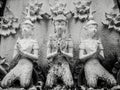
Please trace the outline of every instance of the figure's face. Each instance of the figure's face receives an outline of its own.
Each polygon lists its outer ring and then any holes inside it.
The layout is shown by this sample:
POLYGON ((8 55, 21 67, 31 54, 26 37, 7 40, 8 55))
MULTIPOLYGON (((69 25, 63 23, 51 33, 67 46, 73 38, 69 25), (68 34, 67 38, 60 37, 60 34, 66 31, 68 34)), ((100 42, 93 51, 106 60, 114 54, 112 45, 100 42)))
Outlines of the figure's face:
POLYGON ((24 24, 26 25, 22 25, 22 36, 28 37, 32 32, 31 33, 32 29, 32 26, 28 24, 24 24))
POLYGON ((97 25, 90 25, 86 27, 88 28, 87 29, 89 36, 93 37, 97 32, 97 25))
POLYGON ((63 33, 66 29, 66 22, 64 21, 55 21, 55 26, 56 32, 58 35, 63 34, 63 33))

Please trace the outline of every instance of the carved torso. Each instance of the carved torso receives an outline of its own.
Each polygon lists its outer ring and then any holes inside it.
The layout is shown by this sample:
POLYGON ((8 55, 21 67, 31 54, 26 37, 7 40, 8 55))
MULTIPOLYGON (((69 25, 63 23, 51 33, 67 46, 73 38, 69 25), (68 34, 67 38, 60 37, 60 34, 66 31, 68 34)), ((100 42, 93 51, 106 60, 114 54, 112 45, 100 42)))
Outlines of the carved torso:
POLYGON ((38 44, 36 40, 31 39, 27 40, 29 39, 20 39, 16 42, 18 43, 19 43, 19 44, 23 50, 29 52, 27 53, 32 53, 33 49, 38 49, 38 44))
POLYGON ((72 42, 71 38, 66 37, 62 38, 59 38, 55 35, 53 35, 51 40, 49 41, 49 45, 51 49, 51 52, 55 52, 57 50, 58 46, 58 41, 60 43, 60 47, 62 51, 69 52, 69 48, 72 48, 72 42))
POLYGON ((95 51, 98 47, 100 43, 100 41, 98 40, 91 40, 87 39, 89 40, 85 40, 81 42, 80 48, 85 50, 87 54, 88 53, 95 51))

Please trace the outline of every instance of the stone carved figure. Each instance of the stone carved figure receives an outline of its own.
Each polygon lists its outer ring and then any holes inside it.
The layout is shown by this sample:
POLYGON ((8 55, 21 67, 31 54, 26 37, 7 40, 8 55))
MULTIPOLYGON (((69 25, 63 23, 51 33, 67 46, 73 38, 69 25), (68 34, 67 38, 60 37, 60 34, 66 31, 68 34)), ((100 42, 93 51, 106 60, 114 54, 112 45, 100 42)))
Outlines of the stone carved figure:
MULTIPOLYGON (((57 15, 55 19, 54 17, 54 21, 55 33, 54 35, 50 36, 50 38, 48 42, 47 49, 47 57, 50 67, 49 71, 48 72, 46 83, 46 87, 50 88, 54 88, 54 85, 59 84, 60 84, 61 86, 60 81, 64 82, 61 84, 63 85, 64 83, 66 87, 71 88, 73 85, 73 81, 72 74, 70 68, 68 59, 73 57, 73 44, 71 38, 66 36, 66 32, 67 26, 66 28, 67 21, 65 17, 63 16, 65 15, 59 15, 58 17, 57 15)), ((60 86, 57 87, 60 88, 60 86)))
POLYGON ((96 38, 95 35, 97 31, 98 24, 92 19, 94 18, 91 18, 87 23, 85 27, 84 26, 84 30, 87 30, 87 38, 83 40, 81 40, 80 46, 80 50, 79 57, 80 61, 84 63, 84 67, 85 77, 87 81, 87 85, 90 87, 94 88, 97 87, 97 83, 99 79, 102 79, 106 81, 108 85, 115 85, 116 83, 116 81, 112 74, 111 74, 104 68, 100 62, 100 59, 104 59, 104 55, 103 50, 104 49, 102 45, 101 40, 96 38))
POLYGON ((86 22, 84 21, 88 20, 90 13, 90 9, 91 1, 85 0, 75 0, 73 3, 75 7, 74 11, 71 12, 74 14, 74 18, 80 20, 82 22, 86 22))
POLYGON ((14 82, 15 81, 17 80, 21 82, 20 83, 21 87, 26 88, 28 88, 32 80, 33 67, 33 63, 36 62, 37 62, 38 58, 38 50, 39 48, 38 43, 34 38, 33 40, 32 35, 33 25, 30 20, 26 20, 21 24, 22 34, 22 38, 18 38, 18 39, 15 45, 13 56, 13 60, 16 61, 14 60, 18 61, 18 62, 13 69, 11 69, 9 73, 4 77, 1 83, 1 86, 5 88, 8 87, 10 87, 14 82))
POLYGON ((28 18, 33 22, 43 19, 42 15, 44 14, 44 13, 41 8, 42 8, 43 4, 43 3, 37 1, 39 0, 30 0, 27 7, 26 8, 25 13, 26 17, 24 18, 28 18))

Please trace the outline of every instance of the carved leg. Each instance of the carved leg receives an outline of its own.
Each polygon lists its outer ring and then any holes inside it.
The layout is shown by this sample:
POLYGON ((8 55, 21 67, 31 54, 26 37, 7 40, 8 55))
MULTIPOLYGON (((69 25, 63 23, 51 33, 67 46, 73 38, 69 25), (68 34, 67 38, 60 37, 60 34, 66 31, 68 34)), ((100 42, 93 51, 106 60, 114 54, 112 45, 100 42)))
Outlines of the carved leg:
POLYGON ((54 66, 52 67, 51 68, 48 73, 46 83, 46 87, 52 87, 54 83, 55 77, 55 67, 54 66))
POLYGON ((99 63, 97 66, 99 67, 98 70, 101 71, 96 74, 101 78, 105 79, 106 80, 108 85, 113 85, 111 86, 116 85, 117 82, 116 81, 113 75, 111 74, 99 63))
POLYGON ((95 88, 97 85, 97 79, 98 81, 97 77, 93 76, 95 75, 91 75, 87 78, 85 79, 87 79, 87 83, 89 87, 91 87, 95 88))
POLYGON ((88 61, 85 65, 85 74, 88 85, 92 87, 96 87, 97 86, 97 82, 98 78, 99 77, 107 80, 107 83, 110 84, 115 85, 116 83, 116 81, 114 77, 103 67, 97 59, 92 59, 88 61))
POLYGON ((32 65, 31 67, 29 66, 24 66, 23 70, 20 77, 20 83, 23 88, 28 88, 28 87, 30 84, 33 70, 33 69, 32 65))
MULTIPOLYGON (((87 84, 89 87, 92 87, 95 88, 97 86, 97 80, 98 80, 98 78, 96 72, 100 72, 98 71, 98 68, 96 68, 96 66, 93 64, 94 62, 91 61, 86 62, 85 66, 84 66, 84 70, 85 70, 85 77, 87 81, 87 84)), ((98 66, 97 67, 98 67, 98 66)))
POLYGON ((105 80, 106 78, 107 83, 113 86, 114 84, 115 86, 117 82, 116 81, 113 75, 106 71, 104 74, 103 72, 104 76, 105 80))
POLYGON ((67 64, 62 64, 62 68, 63 68, 61 72, 62 72, 62 76, 63 82, 64 82, 66 86, 72 87, 74 83, 73 80, 72 74, 70 70, 69 64, 65 63, 67 64))
POLYGON ((11 84, 17 77, 15 73, 14 72, 16 68, 16 67, 8 73, 3 79, 1 83, 1 86, 4 88, 11 86, 11 84))
POLYGON ((87 81, 87 85, 90 87, 94 87, 94 89, 97 85, 97 82, 98 78, 94 72, 90 72, 88 68, 86 68, 85 71, 85 76, 87 81))

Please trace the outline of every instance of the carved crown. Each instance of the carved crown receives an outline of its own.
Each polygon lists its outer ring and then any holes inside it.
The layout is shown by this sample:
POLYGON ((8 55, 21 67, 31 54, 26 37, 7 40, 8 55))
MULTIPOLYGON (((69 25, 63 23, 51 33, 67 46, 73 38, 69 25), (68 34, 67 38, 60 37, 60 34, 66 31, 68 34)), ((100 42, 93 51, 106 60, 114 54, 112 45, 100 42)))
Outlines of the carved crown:
POLYGON ((66 3, 60 2, 58 2, 58 3, 50 8, 52 13, 53 14, 57 14, 55 15, 61 14, 65 14, 66 3))

